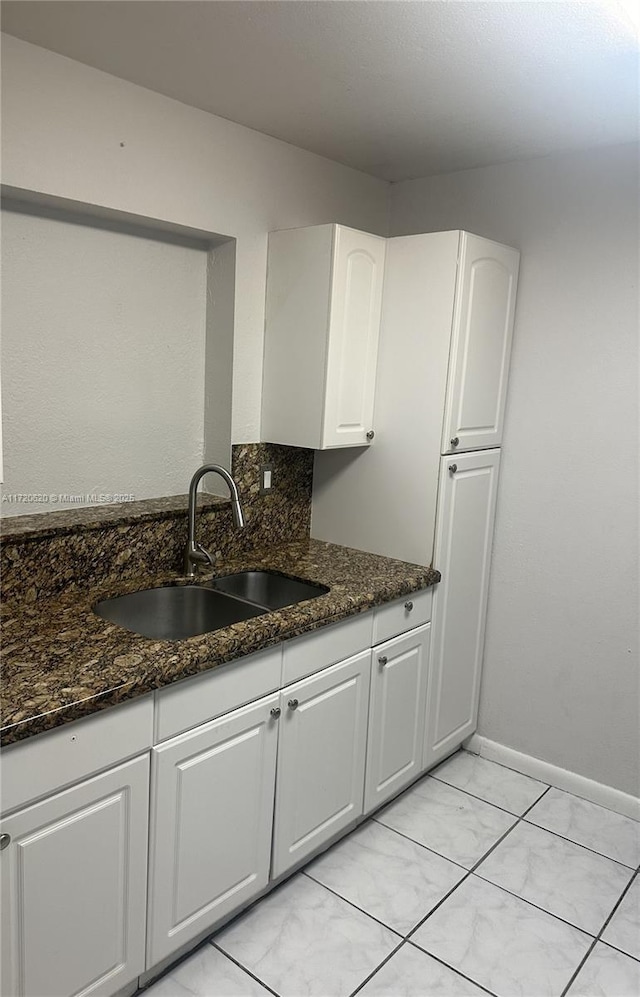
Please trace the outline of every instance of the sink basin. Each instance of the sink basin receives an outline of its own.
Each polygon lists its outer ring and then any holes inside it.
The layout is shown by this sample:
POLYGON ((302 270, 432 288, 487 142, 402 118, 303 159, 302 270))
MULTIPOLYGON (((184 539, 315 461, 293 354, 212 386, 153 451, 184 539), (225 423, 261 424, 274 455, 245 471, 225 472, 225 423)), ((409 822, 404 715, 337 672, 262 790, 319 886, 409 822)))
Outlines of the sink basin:
POLYGON ((243 572, 215 579, 209 583, 215 590, 232 595, 270 610, 276 610, 326 593, 330 590, 325 586, 305 582, 269 571, 256 570, 243 572))
POLYGON ((194 586, 169 586, 141 591, 101 601, 93 608, 97 615, 104 619, 117 624, 133 632, 150 638, 178 640, 213 631, 262 614, 267 608, 250 604, 210 588, 194 586))

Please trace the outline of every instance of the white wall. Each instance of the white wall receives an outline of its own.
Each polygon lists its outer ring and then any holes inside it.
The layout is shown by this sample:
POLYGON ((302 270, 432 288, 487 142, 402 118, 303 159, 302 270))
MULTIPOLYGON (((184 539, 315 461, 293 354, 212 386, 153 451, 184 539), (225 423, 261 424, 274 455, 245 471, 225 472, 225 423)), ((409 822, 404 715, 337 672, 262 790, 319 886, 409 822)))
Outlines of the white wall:
POLYGON ((460 227, 520 248, 522 257, 491 579, 479 733, 518 750, 631 793, 638 793, 640 710, 638 652, 638 150, 630 145, 490 167, 393 185, 391 227, 393 235, 460 227))
POLYGON ((233 442, 259 440, 267 237, 268 230, 335 221, 384 235, 388 224, 388 184, 376 179, 98 71, 5 34, 2 49, 2 96, 3 182, 8 185, 237 238, 236 259, 233 409, 233 442))
POLYGON ((133 494, 138 499, 185 492, 194 469, 202 462, 207 251, 131 234, 79 224, 57 217, 2 211, 2 308, 3 416, 5 439, 2 515, 22 515, 93 503, 87 495, 133 494), (15 500, 17 495, 38 496, 46 501, 15 500), (74 495, 72 502, 54 496, 74 495))

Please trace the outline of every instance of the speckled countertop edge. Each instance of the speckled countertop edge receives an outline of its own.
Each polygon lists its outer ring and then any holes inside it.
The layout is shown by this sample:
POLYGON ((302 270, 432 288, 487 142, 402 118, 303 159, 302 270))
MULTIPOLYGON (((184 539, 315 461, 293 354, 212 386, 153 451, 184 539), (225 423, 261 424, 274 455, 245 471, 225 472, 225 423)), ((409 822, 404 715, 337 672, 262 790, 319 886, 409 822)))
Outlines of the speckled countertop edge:
MULTIPOLYGON (((19 516, 4 516, 0 518, 0 546, 20 541, 45 539, 94 530, 103 529, 107 526, 121 526, 186 516, 188 500, 187 493, 173 496, 122 503, 104 504, 19 516)), ((230 499, 200 492, 197 497, 197 509, 203 509, 229 505, 230 499)))
POLYGON ((247 554, 217 566, 216 576, 252 569, 269 569, 330 587, 330 591, 319 597, 179 642, 144 638, 98 617, 91 608, 98 600, 178 581, 175 574, 142 574, 126 581, 109 579, 88 594, 74 592, 11 609, 3 619, 1 744, 6 746, 262 649, 344 619, 437 583, 441 576, 435 569, 382 557, 318 541, 306 540, 247 554))

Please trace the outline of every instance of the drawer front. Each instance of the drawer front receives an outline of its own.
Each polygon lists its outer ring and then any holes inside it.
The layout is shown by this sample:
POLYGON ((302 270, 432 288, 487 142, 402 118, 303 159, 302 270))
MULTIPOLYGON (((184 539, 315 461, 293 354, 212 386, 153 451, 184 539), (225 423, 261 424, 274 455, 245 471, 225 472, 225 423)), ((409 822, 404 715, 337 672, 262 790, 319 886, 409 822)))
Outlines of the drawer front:
POLYGON ((156 692, 155 744, 161 741, 220 716, 279 689, 281 672, 282 648, 278 646, 248 656, 156 692))
POLYGON ((151 746, 153 729, 153 696, 149 694, 117 707, 113 707, 6 748, 2 752, 2 813, 7 813, 29 802, 51 793, 146 750, 151 746))
POLYGON ((432 605, 432 588, 413 593, 374 610, 373 631, 373 645, 383 642, 411 629, 431 621, 432 605))
POLYGON ((294 682, 371 647, 372 613, 368 612, 325 628, 294 639, 284 645, 282 668, 282 687, 294 682))

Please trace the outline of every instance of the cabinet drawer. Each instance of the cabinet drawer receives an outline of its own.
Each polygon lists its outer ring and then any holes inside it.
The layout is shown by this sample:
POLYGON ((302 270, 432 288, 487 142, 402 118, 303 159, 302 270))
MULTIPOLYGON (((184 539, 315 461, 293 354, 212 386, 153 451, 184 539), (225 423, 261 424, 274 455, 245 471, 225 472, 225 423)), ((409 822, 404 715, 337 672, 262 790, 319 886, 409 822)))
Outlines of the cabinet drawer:
POLYGON ((294 682, 371 647, 372 613, 368 612, 318 631, 293 639, 284 645, 282 668, 282 687, 294 682))
POLYGON ((218 667, 201 675, 187 679, 156 693, 155 731, 154 744, 222 715, 279 689, 281 672, 282 652, 281 647, 267 649, 218 667))
POLYGON ((152 744, 153 721, 153 697, 148 695, 124 704, 78 720, 2 750, 2 812, 7 813, 31 801, 53 792, 148 749, 152 744))
POLYGON ((373 645, 378 644, 413 628, 430 622, 432 609, 432 587, 403 597, 393 602, 375 609, 373 623, 373 645))

